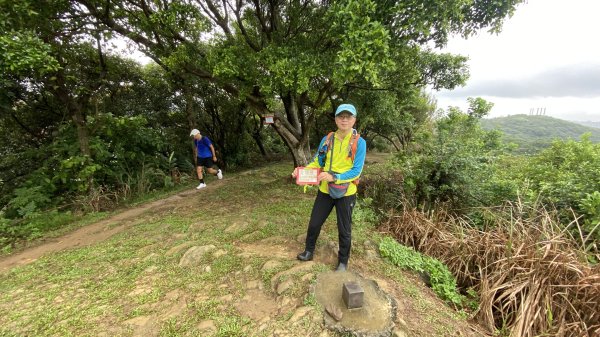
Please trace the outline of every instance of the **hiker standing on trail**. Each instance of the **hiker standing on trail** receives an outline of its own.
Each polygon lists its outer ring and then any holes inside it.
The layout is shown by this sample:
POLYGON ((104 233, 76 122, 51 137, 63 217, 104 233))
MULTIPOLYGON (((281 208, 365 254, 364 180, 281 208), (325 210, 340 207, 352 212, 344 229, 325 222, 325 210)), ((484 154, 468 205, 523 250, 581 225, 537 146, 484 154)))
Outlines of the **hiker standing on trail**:
MULTIPOLYGON (((317 154, 307 168, 320 168, 322 172, 318 174, 319 188, 313 207, 308 227, 304 251, 296 256, 301 261, 312 261, 316 243, 322 226, 334 207, 336 208, 339 245, 337 271, 343 271, 347 269, 351 246, 351 236, 352 214, 355 205, 358 180, 362 171, 366 154, 366 142, 357 132, 354 128, 357 112, 355 107, 350 104, 340 104, 335 113, 336 131, 330 133, 321 140, 317 154)), ((291 174, 296 179, 297 169, 291 174)))
POLYGON ((203 171, 205 167, 207 172, 214 175, 219 179, 223 178, 222 171, 215 164, 217 160, 214 147, 211 141, 208 137, 202 135, 198 129, 193 129, 190 134, 193 138, 194 146, 195 162, 197 174, 200 184, 195 188, 198 189, 204 188, 207 186, 204 181, 203 176, 203 171))

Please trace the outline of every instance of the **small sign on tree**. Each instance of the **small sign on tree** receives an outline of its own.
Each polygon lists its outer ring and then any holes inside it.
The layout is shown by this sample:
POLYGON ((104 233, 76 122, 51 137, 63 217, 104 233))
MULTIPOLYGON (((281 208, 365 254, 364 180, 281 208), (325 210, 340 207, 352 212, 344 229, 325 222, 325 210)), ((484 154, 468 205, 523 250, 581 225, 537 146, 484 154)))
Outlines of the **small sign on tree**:
POLYGON ((264 123, 265 125, 269 124, 273 124, 274 122, 274 116, 272 115, 265 115, 264 118, 264 123))

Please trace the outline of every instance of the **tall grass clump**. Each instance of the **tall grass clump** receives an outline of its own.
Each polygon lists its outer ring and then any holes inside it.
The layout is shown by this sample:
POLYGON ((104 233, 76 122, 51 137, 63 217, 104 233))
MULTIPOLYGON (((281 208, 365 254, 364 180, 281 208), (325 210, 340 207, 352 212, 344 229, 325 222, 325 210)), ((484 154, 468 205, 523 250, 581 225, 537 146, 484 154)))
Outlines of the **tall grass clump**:
MULTIPOLYGON (((557 214, 542 208, 515 203, 508 204, 500 209, 484 209, 485 217, 495 225, 484 231, 470 225, 469 219, 451 215, 442 211, 426 213, 413 209, 406 209, 400 214, 393 214, 379 227, 382 231, 391 233, 399 242, 444 262, 456 277, 460 287, 475 289, 479 294, 480 302, 474 316, 492 332, 504 331, 507 336, 600 336, 600 265, 588 264, 579 244, 569 230, 560 225, 557 214)), ((571 227, 577 227, 577 222, 572 222, 571 227)))

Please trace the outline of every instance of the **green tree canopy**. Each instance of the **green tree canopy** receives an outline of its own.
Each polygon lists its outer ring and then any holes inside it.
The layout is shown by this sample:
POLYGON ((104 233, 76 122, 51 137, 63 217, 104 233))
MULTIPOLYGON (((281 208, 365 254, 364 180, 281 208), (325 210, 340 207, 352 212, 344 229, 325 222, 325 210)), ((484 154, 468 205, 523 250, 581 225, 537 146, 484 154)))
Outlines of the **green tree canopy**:
POLYGON ((482 28, 499 29, 504 18, 512 13, 520 1, 476 2, 457 0, 376 2, 369 0, 351 0, 326 3, 315 1, 181 1, 148 2, 144 0, 121 2, 103 0, 77 0, 83 11, 103 23, 106 28, 134 41, 152 58, 171 72, 189 74, 214 83, 242 100, 258 114, 273 114, 277 117, 273 126, 289 147, 297 164, 306 163, 310 157, 308 136, 318 116, 331 111, 343 100, 352 101, 352 93, 360 89, 380 88, 397 91, 411 90, 429 84, 437 88, 453 88, 466 80, 465 58, 432 53, 427 46, 431 43, 440 46, 446 43, 449 34, 456 33, 467 36, 482 28))

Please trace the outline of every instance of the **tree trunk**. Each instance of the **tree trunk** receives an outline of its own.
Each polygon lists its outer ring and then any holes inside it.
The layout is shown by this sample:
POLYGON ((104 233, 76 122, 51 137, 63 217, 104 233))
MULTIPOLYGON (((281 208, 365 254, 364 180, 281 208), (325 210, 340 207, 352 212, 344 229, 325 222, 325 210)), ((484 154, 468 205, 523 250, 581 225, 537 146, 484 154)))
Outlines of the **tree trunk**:
POLYGON ((309 163, 310 163, 313 158, 313 156, 310 150, 309 144, 307 143, 308 144, 303 144, 296 148, 292 148, 291 150, 294 160, 294 166, 296 167, 301 166, 305 166, 309 163))
POLYGON ((260 131, 256 130, 252 133, 252 137, 257 145, 259 149, 262 156, 265 157, 267 156, 267 153, 264 147, 263 140, 262 142, 262 137, 260 131))
MULTIPOLYGON (((312 124, 314 121, 314 116, 305 117, 304 105, 302 99, 293 94, 282 95, 285 112, 274 112, 274 123, 270 124, 284 141, 293 157, 295 167, 307 165, 312 160, 313 156, 310 149, 309 134, 312 124)), ((265 103, 257 109, 263 114, 273 114, 273 112, 268 110, 265 103)))
POLYGON ((89 142, 89 134, 85 119, 82 112, 80 107, 69 107, 72 117, 77 129, 78 140, 81 152, 85 156, 91 159, 91 154, 89 142))
POLYGON ((71 96, 67 89, 64 71, 58 71, 56 75, 56 86, 54 86, 53 94, 57 97, 60 102, 65 106, 75 125, 77 130, 78 141, 80 149, 82 155, 87 156, 91 159, 91 154, 89 142, 89 132, 87 128, 83 107, 81 101, 85 102, 89 97, 88 95, 82 96, 77 100, 71 96))
POLYGON ((198 127, 196 124, 196 120, 194 110, 194 99, 193 92, 184 84, 182 89, 184 92, 185 101, 186 105, 185 106, 186 116, 188 124, 190 130, 198 127))
MULTIPOLYGON (((58 79, 59 86, 53 91, 54 95, 64 104, 76 127, 77 133, 77 138, 81 154, 87 158, 87 161, 91 160, 90 139, 84 112, 84 105, 77 100, 70 96, 66 88, 62 72, 59 72, 58 79)), ((93 177, 89 176, 87 180, 87 188, 88 192, 92 189, 93 183, 93 177)), ((79 99, 83 101, 89 98, 87 96, 79 99)))
POLYGON ((263 143, 261 131, 263 126, 262 125, 262 121, 261 119, 256 117, 257 116, 250 116, 252 125, 253 125, 253 129, 248 131, 254 140, 258 147, 263 157, 267 157, 267 153, 263 143))
POLYGON ((312 153, 311 155, 310 145, 308 141, 308 137, 297 137, 285 127, 281 120, 276 118, 272 126, 284 141, 293 157, 294 163, 294 167, 303 166, 307 165, 312 159, 312 153))
POLYGON ((412 134, 408 131, 404 132, 400 132, 396 133, 396 137, 397 137, 402 148, 402 149, 406 149, 408 145, 412 139, 412 134))
MULTIPOLYGON (((391 137, 385 136, 381 134, 378 134, 376 135, 386 140, 393 145, 397 152, 399 152, 401 149, 391 137)), ((401 141, 400 143, 402 144, 401 141)))

